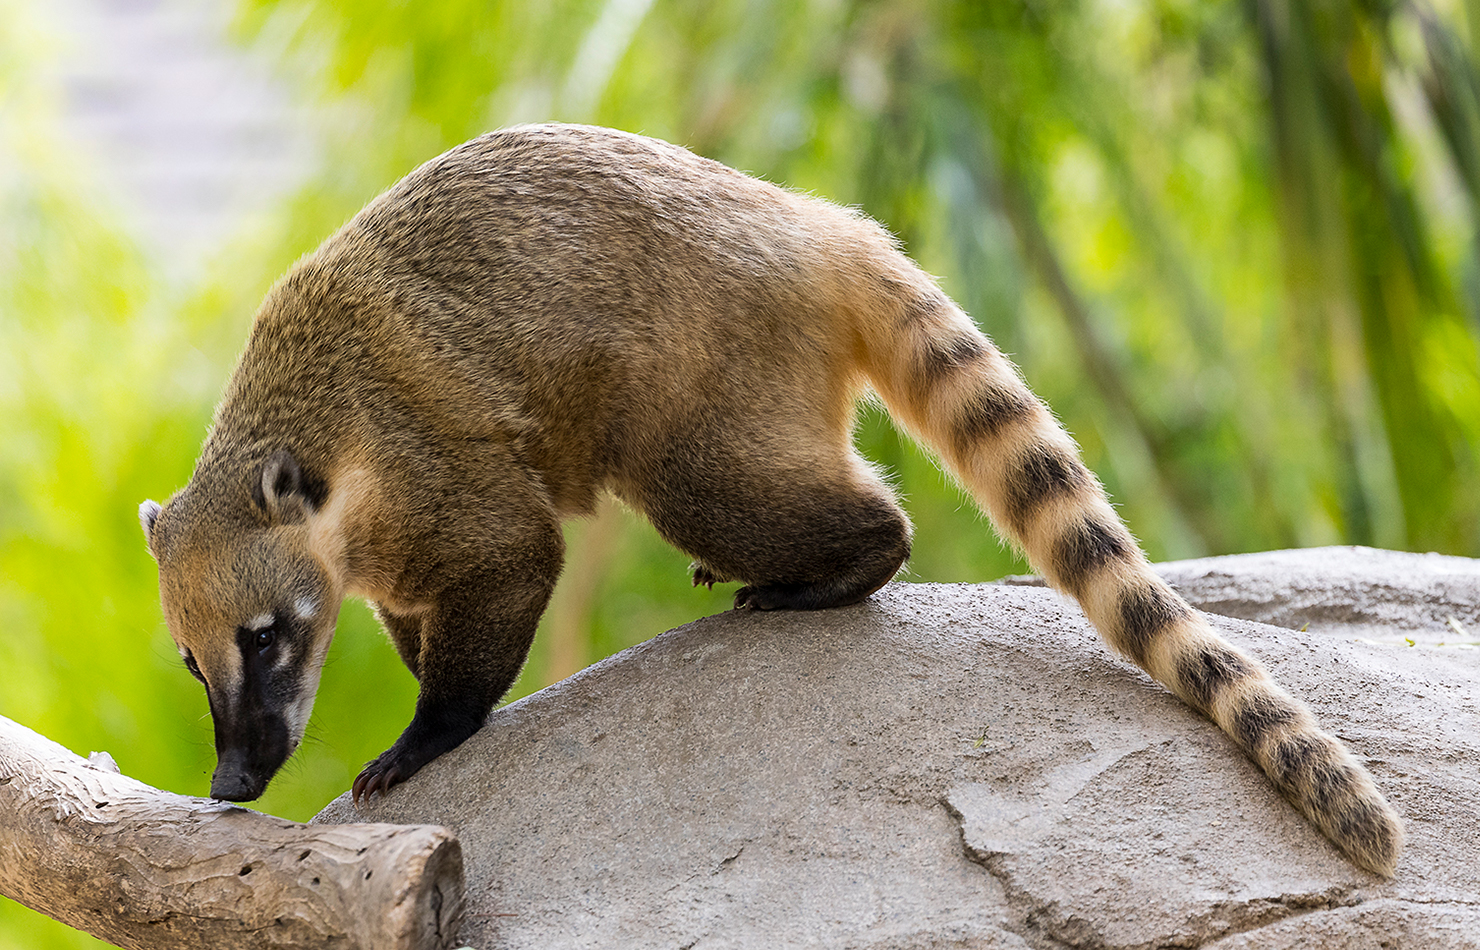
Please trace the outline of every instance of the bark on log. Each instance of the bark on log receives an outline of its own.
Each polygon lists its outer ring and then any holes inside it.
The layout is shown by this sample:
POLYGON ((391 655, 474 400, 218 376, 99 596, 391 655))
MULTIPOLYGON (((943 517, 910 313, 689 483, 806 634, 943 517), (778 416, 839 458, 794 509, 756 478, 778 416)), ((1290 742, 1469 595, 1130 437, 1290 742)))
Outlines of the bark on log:
POLYGON ((461 845, 449 830, 436 826, 376 824, 302 825, 215 800, 179 796, 119 774, 105 754, 88 761, 29 729, 0 716, 0 892, 48 916, 126 948, 416 948, 449 948, 464 907, 461 845))

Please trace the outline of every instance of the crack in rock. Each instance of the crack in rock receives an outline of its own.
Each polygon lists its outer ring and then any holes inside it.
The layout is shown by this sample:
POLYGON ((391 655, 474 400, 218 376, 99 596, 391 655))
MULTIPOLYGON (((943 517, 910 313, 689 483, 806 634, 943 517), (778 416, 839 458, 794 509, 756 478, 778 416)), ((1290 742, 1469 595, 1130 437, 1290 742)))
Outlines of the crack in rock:
POLYGON ((964 855, 997 878, 1021 925, 1015 932, 1035 948, 1195 948, 1221 938, 1255 930, 1298 915, 1360 904, 1363 899, 1346 868, 1327 875, 1304 873, 1295 861, 1281 867, 1271 855, 1253 856, 1236 840, 1226 840, 1220 819, 1203 816, 1201 828, 1186 815, 1151 809, 1150 819, 1134 819, 1078 798, 1097 781, 1138 756, 1132 753, 1107 768, 1079 769, 1080 775, 1094 773, 1088 787, 1076 782, 1069 796, 1048 794, 1034 801, 982 785, 962 785, 951 790, 942 802, 957 824, 964 855), (1182 883, 1197 880, 1201 886, 1186 888, 1182 883))

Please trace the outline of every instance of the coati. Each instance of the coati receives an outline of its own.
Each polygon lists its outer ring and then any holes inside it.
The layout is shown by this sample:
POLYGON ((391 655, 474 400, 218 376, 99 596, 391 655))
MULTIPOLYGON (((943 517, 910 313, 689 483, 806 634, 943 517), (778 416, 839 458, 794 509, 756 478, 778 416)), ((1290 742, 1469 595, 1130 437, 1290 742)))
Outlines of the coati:
POLYGON ((561 519, 588 513, 604 490, 646 515, 666 539, 695 558, 694 583, 738 580, 737 608, 819 609, 860 602, 895 576, 910 552, 911 526, 889 487, 851 445, 855 400, 871 386, 903 427, 927 443, 1051 584, 1075 598, 1109 644, 1222 728, 1355 864, 1389 875, 1402 848, 1402 825, 1361 765, 1250 657, 1234 649, 1154 573, 1070 439, 1002 354, 872 220, 757 180, 671 144, 614 130, 538 124, 489 133, 428 162, 371 203, 282 279, 264 299, 189 483, 163 506, 145 501, 139 514, 159 570, 163 612, 186 666, 206 686, 218 756, 211 796, 235 801, 256 799, 302 737, 343 596, 368 598, 420 688, 406 731, 354 780, 354 798, 385 792, 473 734, 516 678, 562 565, 561 519))

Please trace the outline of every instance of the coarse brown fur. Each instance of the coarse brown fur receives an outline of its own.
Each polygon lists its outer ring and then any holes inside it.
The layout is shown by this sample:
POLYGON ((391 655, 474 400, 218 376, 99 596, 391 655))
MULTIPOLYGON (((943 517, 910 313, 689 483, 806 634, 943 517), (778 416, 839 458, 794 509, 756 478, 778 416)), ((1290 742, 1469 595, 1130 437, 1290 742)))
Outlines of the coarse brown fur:
POLYGON ((474 732, 519 671, 562 564, 561 519, 589 512, 603 490, 646 514, 665 538, 696 558, 695 583, 741 580, 737 606, 818 609, 860 601, 889 580, 908 557, 911 526, 888 487, 850 444, 855 400, 871 386, 903 426, 939 451, 954 474, 1056 587, 1073 595, 1110 644, 1220 726, 1355 863, 1390 874, 1401 849, 1402 827, 1362 767, 1249 657, 1235 650, 1153 573, 1070 439, 1001 353, 877 225, 855 213, 766 184, 667 143, 609 130, 551 124, 490 133, 429 162, 377 199, 280 281, 261 307, 190 484, 165 505, 142 508, 170 629, 211 699, 220 757, 213 794, 254 798, 299 739, 341 598, 350 593, 371 599, 422 690, 408 730, 355 781, 356 796, 386 790, 474 732))

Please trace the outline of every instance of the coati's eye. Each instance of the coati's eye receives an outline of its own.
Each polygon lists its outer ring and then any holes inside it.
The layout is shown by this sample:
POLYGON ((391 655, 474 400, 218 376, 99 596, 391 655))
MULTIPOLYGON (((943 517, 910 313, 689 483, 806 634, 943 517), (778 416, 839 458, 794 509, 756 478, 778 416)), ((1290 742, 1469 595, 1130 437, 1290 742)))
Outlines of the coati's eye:
POLYGON ((260 655, 273 647, 278 637, 279 618, 274 612, 265 612, 256 616, 237 628, 237 645, 244 652, 254 648, 260 655))
POLYGON ((196 660, 193 655, 187 652, 184 657, 184 662, 189 672, 198 680, 204 684, 205 680, 196 660))

